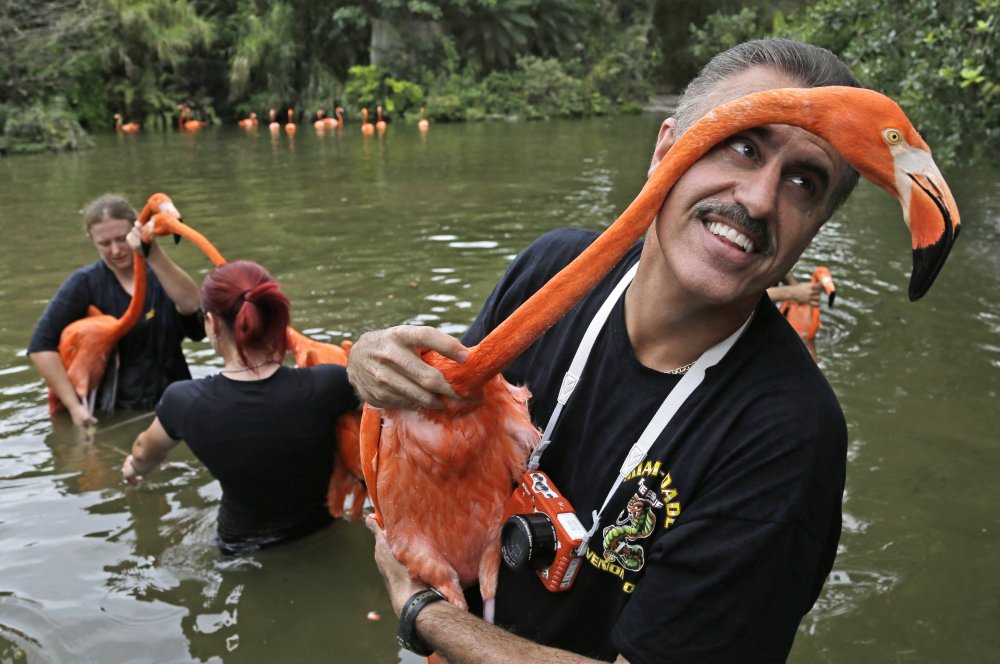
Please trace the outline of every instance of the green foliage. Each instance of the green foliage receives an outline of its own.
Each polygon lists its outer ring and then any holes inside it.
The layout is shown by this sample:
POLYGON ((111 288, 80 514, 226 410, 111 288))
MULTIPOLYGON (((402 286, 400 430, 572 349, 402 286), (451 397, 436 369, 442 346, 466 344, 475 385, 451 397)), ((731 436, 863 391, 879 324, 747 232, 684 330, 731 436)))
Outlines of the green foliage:
POLYGON ((690 27, 692 40, 689 50, 699 64, 707 63, 714 55, 730 47, 748 40, 767 36, 768 32, 761 24, 761 12, 751 7, 744 7, 739 12, 732 14, 717 13, 707 17, 701 28, 692 23, 690 27))
POLYGON ((553 117, 578 117, 586 114, 588 110, 587 97, 583 82, 568 75, 557 59, 545 59, 529 56, 518 60, 518 69, 523 75, 523 88, 526 116, 530 119, 547 119, 553 117))
POLYGON ((413 82, 400 80, 391 77, 387 69, 374 65, 363 66, 357 65, 349 69, 347 82, 344 87, 345 102, 352 108, 365 107, 371 109, 381 104, 387 116, 402 115, 424 104, 425 96, 423 89, 413 82))
POLYGON ((966 155, 996 161, 1000 142, 1000 114, 995 47, 1000 0, 953 0, 947 3, 937 0, 819 0, 803 10, 786 15, 777 12, 770 18, 745 9, 737 15, 711 17, 704 30, 693 28, 692 51, 701 55, 716 51, 751 35, 788 37, 822 46, 840 55, 866 86, 880 91, 896 100, 929 142, 939 163, 952 163, 966 155))
POLYGON ((72 113, 67 110, 61 99, 57 99, 46 106, 36 105, 7 112, 2 136, 7 149, 12 153, 29 153, 47 151, 60 151, 80 149, 91 145, 91 141, 72 113))

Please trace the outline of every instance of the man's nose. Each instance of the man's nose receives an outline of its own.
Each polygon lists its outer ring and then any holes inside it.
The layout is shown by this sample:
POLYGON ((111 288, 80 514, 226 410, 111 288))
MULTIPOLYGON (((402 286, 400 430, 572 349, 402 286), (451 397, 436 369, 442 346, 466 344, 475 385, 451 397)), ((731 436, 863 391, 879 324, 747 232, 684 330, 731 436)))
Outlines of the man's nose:
POLYGON ((772 216, 776 211, 778 203, 779 189, 781 181, 781 173, 777 165, 766 165, 745 174, 736 187, 734 196, 735 202, 743 205, 751 216, 758 219, 766 219, 772 216))

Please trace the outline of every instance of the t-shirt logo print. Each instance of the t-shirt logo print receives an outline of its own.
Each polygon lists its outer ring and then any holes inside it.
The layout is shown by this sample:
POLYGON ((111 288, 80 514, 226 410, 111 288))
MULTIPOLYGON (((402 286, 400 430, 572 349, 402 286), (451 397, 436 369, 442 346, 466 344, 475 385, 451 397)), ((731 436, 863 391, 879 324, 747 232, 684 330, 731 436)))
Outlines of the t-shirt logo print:
POLYGON ((658 498, 656 491, 646 487, 645 479, 641 479, 635 494, 631 497, 626 507, 619 515, 614 525, 603 528, 604 560, 610 562, 615 559, 626 570, 634 572, 642 569, 644 565, 644 550, 640 544, 634 544, 635 540, 647 538, 654 532, 656 524, 655 510, 664 508, 665 504, 658 498))

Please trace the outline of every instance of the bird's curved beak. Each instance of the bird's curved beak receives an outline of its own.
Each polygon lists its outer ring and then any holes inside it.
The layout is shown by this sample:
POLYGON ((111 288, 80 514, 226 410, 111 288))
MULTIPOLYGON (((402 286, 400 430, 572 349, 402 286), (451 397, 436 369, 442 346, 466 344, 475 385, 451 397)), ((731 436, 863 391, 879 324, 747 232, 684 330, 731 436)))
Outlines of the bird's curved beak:
POLYGON ((934 163, 930 161, 923 169, 906 172, 910 182, 909 191, 909 205, 903 208, 904 216, 911 232, 913 252, 913 267, 909 288, 910 301, 916 301, 925 295, 943 266, 958 235, 960 224, 960 219, 956 203, 945 181, 934 163))

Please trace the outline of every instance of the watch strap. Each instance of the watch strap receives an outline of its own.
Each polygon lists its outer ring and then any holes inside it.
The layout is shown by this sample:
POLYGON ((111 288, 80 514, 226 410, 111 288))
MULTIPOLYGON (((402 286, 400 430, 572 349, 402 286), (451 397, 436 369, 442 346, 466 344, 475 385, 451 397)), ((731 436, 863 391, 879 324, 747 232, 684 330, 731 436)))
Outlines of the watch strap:
POLYGON ((445 599, 437 590, 431 588, 414 593, 405 603, 400 613, 397 641, 400 646, 418 655, 426 657, 432 654, 434 650, 420 638, 416 631, 415 621, 420 611, 430 603, 445 599))

